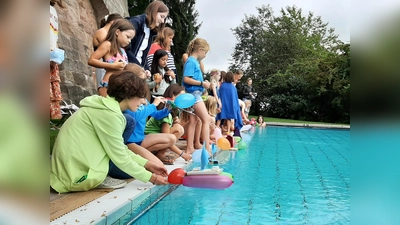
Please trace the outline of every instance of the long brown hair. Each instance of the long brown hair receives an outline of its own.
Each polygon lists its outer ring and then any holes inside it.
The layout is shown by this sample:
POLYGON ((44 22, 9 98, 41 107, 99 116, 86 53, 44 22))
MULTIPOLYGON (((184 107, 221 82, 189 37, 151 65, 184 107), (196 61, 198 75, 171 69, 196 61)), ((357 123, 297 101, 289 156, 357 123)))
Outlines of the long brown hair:
MULTIPOLYGON (((157 14, 160 13, 169 13, 169 10, 167 6, 161 1, 152 1, 148 6, 145 11, 146 17, 146 23, 148 27, 152 30, 156 28, 156 22, 157 14)), ((165 27, 165 23, 159 24, 158 31, 165 27)))
POLYGON ((123 18, 120 14, 116 13, 111 13, 113 14, 109 14, 105 16, 104 16, 100 22, 100 28, 104 27, 107 24, 118 19, 123 19, 123 18))
POLYGON ((135 30, 131 22, 125 19, 118 19, 114 21, 109 30, 105 40, 110 42, 111 44, 110 50, 110 54, 115 55, 119 52, 122 56, 122 52, 120 49, 121 45, 120 44, 117 40, 117 36, 116 34, 117 30, 121 31, 122 32, 128 30, 135 30))
POLYGON ((170 46, 167 46, 167 43, 165 43, 166 38, 170 36, 174 36, 175 32, 172 28, 168 27, 164 27, 157 35, 155 42, 160 44, 161 48, 165 50, 170 51, 170 46))

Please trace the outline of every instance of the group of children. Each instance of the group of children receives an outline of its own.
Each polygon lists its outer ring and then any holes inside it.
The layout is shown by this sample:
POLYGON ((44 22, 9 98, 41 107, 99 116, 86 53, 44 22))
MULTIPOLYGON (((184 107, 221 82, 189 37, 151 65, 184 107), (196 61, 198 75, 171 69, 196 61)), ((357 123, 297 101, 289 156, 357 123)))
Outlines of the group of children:
MULTIPOLYGON (((177 157, 181 157, 187 161, 191 160, 194 151, 203 147, 211 154, 211 143, 216 141, 215 136, 222 136, 221 131, 226 135, 234 131, 234 136, 240 136, 240 128, 247 122, 248 110, 240 103, 235 85, 243 74, 213 70, 209 81, 203 78, 204 69, 203 60, 210 49, 207 41, 201 38, 196 38, 189 43, 187 50, 183 57, 184 63, 182 85, 176 84, 176 72, 171 53, 169 52, 174 32, 171 28, 162 28, 153 44, 130 43, 139 34, 149 38, 141 30, 137 30, 134 19, 126 20, 116 13, 104 17, 104 26, 95 33, 93 39, 94 51, 87 63, 97 69, 96 82, 98 86, 98 95, 88 96, 80 102, 81 109, 72 115, 62 127, 54 145, 51 165, 50 186, 58 192, 81 191, 89 190, 96 187, 117 188, 123 187, 126 183, 125 179, 133 177, 144 182, 151 182, 157 185, 164 185, 168 183, 166 178, 168 174, 165 165, 173 164, 177 157), (175 107, 174 100, 184 92, 193 95, 195 102, 191 108, 182 110, 175 107), (188 145, 185 151, 176 146, 178 139, 186 139, 188 145), (131 46, 137 47, 140 54, 132 58, 131 46)), ((150 20, 159 25, 165 18, 167 12, 159 11, 154 5, 165 7, 160 1, 154 1, 149 6, 148 15, 155 17, 150 20)))
MULTIPOLYGON (((197 38, 190 42, 184 57, 185 61, 183 75, 182 86, 176 84, 176 72, 168 67, 174 67, 170 52, 164 49, 170 49, 174 32, 171 28, 165 27, 158 35, 155 42, 151 46, 147 57, 147 66, 150 70, 145 70, 137 64, 128 62, 128 58, 124 48, 128 46, 135 35, 135 29, 129 20, 123 19, 119 14, 112 14, 107 16, 105 25, 95 33, 93 40, 95 50, 89 59, 88 64, 94 67, 104 69, 104 76, 96 76, 102 80, 98 84, 98 93, 102 96, 107 96, 108 81, 111 75, 117 71, 124 70, 129 70, 146 80, 150 90, 142 104, 136 112, 123 112, 128 122, 132 116, 136 126, 126 143, 132 151, 158 163, 171 164, 176 157, 171 157, 165 154, 166 148, 187 160, 191 159, 190 155, 204 143, 207 150, 210 151, 210 141, 214 141, 214 133, 215 127, 223 127, 222 132, 226 135, 248 123, 248 113, 251 105, 251 101, 244 102, 239 100, 235 86, 243 73, 239 71, 239 75, 215 69, 211 71, 210 82, 203 79, 203 66, 202 62, 210 48, 206 40, 197 38), (174 100, 180 93, 192 93, 196 100, 193 113, 181 112, 182 115, 161 109, 165 104, 165 99, 174 100), (175 146, 175 142, 183 136, 187 139, 186 153, 175 146), (156 157, 131 146, 132 142, 155 153, 156 157)), ((241 135, 237 130, 236 134, 241 135)))

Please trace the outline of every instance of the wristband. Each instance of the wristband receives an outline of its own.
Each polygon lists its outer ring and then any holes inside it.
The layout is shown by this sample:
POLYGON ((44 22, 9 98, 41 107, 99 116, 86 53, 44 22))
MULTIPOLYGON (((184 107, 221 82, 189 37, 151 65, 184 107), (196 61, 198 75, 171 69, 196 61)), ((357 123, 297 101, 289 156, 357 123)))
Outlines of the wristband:
POLYGON ((182 150, 181 153, 179 156, 181 157, 182 156, 184 152, 182 150))
POLYGON ((200 86, 203 86, 203 82, 202 80, 200 86))
POLYGON ((153 183, 155 186, 155 184, 157 180, 157 174, 155 174, 155 178, 153 183))

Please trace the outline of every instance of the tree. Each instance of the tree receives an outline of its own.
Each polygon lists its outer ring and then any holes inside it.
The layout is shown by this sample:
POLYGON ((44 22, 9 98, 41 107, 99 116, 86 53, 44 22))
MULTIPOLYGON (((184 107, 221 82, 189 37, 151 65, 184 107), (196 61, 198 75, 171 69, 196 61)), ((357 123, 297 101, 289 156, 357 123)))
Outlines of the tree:
MULTIPOLYGON (((197 19, 199 14, 195 7, 196 0, 164 0, 163 2, 168 6, 169 10, 169 15, 167 19, 167 26, 171 27, 175 31, 175 35, 173 41, 174 44, 171 49, 171 52, 174 57, 175 64, 177 68, 177 80, 181 80, 183 72, 183 67, 182 56, 186 51, 187 47, 189 43, 197 34, 201 24, 197 24, 197 19)), ((143 14, 148 4, 152 3, 152 0, 128 0, 128 6, 131 7, 129 11, 130 15, 133 16, 143 14)))
POLYGON ((178 0, 164 0, 165 4, 169 7, 170 11, 170 16, 172 28, 175 30, 174 45, 171 50, 175 60, 175 64, 177 68, 178 80, 181 80, 183 73, 183 67, 182 56, 186 51, 188 45, 191 40, 195 38, 202 23, 197 24, 197 19, 199 14, 195 7, 196 0, 184 0, 186 1, 178 0))
POLYGON ((253 78, 253 87, 258 91, 258 104, 268 101, 270 105, 267 111, 270 115, 284 118, 322 120, 331 122, 343 121, 349 111, 347 104, 347 96, 350 90, 345 88, 349 86, 349 62, 344 56, 346 46, 338 40, 338 36, 334 34, 334 28, 328 28, 328 23, 324 23, 319 16, 314 16, 312 12, 303 15, 302 10, 294 6, 289 6, 280 10, 280 16, 274 16, 271 6, 263 6, 258 9, 258 15, 245 16, 240 25, 232 30, 238 41, 232 55, 234 63, 231 68, 238 67, 245 71, 246 76, 253 78), (346 70, 348 74, 343 75, 346 70))

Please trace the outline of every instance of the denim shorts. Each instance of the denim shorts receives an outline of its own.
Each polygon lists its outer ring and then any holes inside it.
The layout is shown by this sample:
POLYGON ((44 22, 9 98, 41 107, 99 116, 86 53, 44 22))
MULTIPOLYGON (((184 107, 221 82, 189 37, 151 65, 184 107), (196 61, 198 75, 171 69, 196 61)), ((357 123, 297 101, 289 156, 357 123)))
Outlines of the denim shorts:
POLYGON ((204 93, 198 90, 194 91, 190 94, 194 95, 195 99, 196 99, 196 103, 201 102, 203 101, 202 97, 202 93, 204 93))

